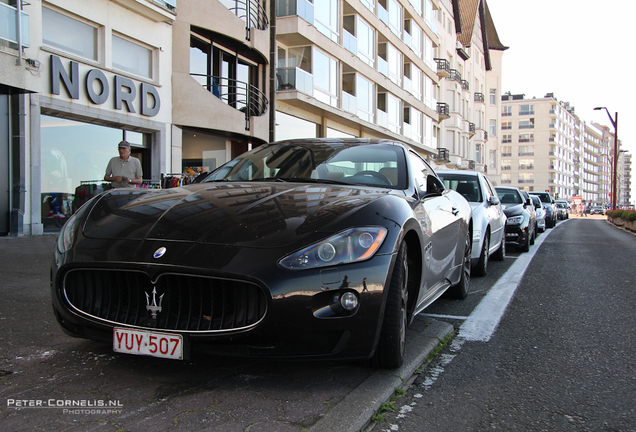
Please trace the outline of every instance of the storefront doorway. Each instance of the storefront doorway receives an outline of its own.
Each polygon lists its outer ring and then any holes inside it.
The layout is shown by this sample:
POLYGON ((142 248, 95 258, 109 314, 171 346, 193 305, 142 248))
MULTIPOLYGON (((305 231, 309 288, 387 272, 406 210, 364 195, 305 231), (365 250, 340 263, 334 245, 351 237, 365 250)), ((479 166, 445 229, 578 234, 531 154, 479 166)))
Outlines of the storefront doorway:
POLYGON ((0 94, 0 236, 4 236, 8 235, 10 228, 10 178, 11 174, 10 165, 10 130, 9 107, 9 96, 5 94, 0 94))
POLYGON ((103 180, 108 161, 117 155, 117 145, 123 138, 131 143, 131 155, 141 160, 145 180, 151 178, 150 135, 120 129, 85 123, 57 117, 41 115, 41 216, 44 232, 57 232, 79 206, 98 193, 110 188, 110 184, 103 180))

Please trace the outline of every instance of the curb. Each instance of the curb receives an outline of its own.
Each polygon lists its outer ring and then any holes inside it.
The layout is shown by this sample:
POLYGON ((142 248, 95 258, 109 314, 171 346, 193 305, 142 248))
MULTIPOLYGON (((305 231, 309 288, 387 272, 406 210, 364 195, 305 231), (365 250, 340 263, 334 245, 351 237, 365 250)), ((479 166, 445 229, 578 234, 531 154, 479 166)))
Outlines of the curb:
POLYGON ((404 364, 396 370, 378 369, 360 385, 329 411, 316 423, 307 432, 358 432, 368 426, 373 416, 379 409, 392 395, 396 388, 402 388, 409 384, 415 372, 425 361, 428 356, 446 337, 454 332, 454 327, 448 323, 435 320, 428 317, 417 316, 407 331, 414 334, 407 336, 407 343, 404 364))

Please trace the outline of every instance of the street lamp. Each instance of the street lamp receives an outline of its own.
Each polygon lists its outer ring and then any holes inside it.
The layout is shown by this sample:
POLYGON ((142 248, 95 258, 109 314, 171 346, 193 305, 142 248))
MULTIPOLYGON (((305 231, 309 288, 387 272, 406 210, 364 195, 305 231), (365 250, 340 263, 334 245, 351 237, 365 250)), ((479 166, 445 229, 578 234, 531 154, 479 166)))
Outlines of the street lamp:
POLYGON ((618 121, 618 114, 616 111, 613 119, 606 107, 597 107, 593 110, 605 110, 615 130, 614 137, 613 165, 612 193, 612 209, 615 210, 617 209, 616 203, 617 197, 617 181, 618 159, 618 141, 617 137, 618 121))

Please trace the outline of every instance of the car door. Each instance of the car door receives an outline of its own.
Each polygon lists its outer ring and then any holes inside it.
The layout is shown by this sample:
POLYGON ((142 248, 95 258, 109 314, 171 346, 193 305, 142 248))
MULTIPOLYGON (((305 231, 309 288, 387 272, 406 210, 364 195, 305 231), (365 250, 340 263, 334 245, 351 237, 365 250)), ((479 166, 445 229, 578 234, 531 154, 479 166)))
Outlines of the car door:
MULTIPOLYGON (((456 215, 458 210, 454 206, 453 202, 449 197, 449 193, 455 193, 448 189, 441 194, 427 195, 427 178, 429 174, 435 175, 429 165, 415 153, 409 152, 410 166, 417 189, 422 193, 419 201, 414 211, 424 234, 422 247, 423 253, 423 288, 420 292, 418 303, 436 291, 444 283, 453 266, 457 252, 460 227, 459 219, 456 215)), ((459 247, 464 247, 462 242, 459 247)))
MULTIPOLYGON (((491 233, 490 248, 492 249, 501 243, 503 238, 505 235, 505 231, 506 217, 500 203, 496 204, 488 204, 487 213, 491 229, 491 233)), ((498 202, 499 200, 498 196, 488 178, 484 176, 480 176, 482 182, 484 193, 486 197, 486 202, 490 202, 491 197, 496 197, 498 202)))

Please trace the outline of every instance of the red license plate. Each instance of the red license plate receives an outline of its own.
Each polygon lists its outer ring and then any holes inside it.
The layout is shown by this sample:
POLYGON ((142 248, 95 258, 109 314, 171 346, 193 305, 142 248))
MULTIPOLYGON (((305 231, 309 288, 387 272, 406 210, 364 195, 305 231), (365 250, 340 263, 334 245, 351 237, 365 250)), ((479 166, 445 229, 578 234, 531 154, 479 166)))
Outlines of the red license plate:
POLYGON ((115 327, 113 333, 113 350, 116 352, 165 358, 183 360, 183 339, 182 335, 124 328, 119 328, 115 327))

